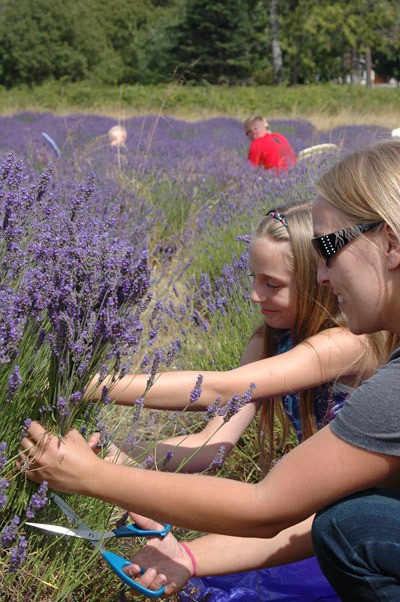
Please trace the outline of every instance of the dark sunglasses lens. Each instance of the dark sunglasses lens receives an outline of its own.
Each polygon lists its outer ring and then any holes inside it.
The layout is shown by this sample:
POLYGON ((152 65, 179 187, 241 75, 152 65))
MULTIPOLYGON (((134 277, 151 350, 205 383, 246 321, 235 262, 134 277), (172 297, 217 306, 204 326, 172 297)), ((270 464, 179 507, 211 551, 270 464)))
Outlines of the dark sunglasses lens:
POLYGON ((312 239, 312 244, 314 248, 318 254, 322 259, 327 260, 328 258, 325 252, 325 249, 321 239, 317 238, 318 239, 312 239))

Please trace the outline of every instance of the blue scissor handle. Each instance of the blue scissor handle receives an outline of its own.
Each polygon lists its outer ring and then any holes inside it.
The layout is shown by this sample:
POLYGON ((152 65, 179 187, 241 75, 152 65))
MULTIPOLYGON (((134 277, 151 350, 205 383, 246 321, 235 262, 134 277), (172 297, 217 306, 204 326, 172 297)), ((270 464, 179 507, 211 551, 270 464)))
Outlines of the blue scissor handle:
POLYGON ((116 537, 143 537, 158 536, 164 538, 168 534, 171 529, 171 525, 168 524, 164 526, 164 528, 160 530, 149 530, 143 529, 135 524, 133 525, 129 525, 119 528, 113 529, 113 533, 114 533, 116 537))
MULTIPOLYGON (((127 575, 122 569, 131 564, 132 563, 110 551, 104 550, 101 553, 103 557, 111 568, 126 585, 149 597, 156 598, 162 596, 165 590, 165 586, 163 586, 157 590, 151 590, 141 585, 127 575)), ((145 568, 141 568, 141 575, 145 572, 145 568)))

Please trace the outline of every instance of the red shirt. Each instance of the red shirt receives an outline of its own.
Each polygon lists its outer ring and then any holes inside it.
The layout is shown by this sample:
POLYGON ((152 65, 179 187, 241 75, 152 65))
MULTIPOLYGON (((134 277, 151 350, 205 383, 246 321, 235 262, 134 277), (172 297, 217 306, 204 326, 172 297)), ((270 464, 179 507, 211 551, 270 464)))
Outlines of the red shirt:
POLYGON ((279 170, 283 169, 287 170, 289 166, 293 165, 296 161, 295 153, 287 140, 281 133, 268 133, 252 141, 249 149, 248 156, 249 161, 254 165, 261 165, 266 169, 275 169, 279 170))

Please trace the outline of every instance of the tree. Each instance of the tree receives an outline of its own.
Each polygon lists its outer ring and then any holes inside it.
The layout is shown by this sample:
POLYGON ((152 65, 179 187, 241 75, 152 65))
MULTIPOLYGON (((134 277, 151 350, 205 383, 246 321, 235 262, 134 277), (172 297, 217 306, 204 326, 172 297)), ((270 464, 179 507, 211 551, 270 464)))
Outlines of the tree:
POLYGON ((8 86, 24 83, 30 84, 39 83, 51 77, 58 78, 67 75, 73 80, 80 79, 85 76, 87 68, 87 60, 79 51, 74 43, 74 15, 68 11, 68 2, 61 0, 54 0, 50 3, 45 0, 36 0, 32 2, 28 0, 20 0, 16 3, 11 1, 3 3, 0 19, 0 61, 1 69, 0 80, 4 85, 8 86))
POLYGON ((282 68, 283 64, 282 59, 282 53, 280 41, 278 6, 278 0, 271 0, 270 11, 271 46, 272 54, 273 80, 276 85, 282 82, 282 68))
MULTIPOLYGON (((304 83, 314 81, 330 81, 341 77, 344 81, 348 75, 355 82, 359 81, 361 63, 373 64, 375 52, 394 55, 391 49, 399 47, 398 41, 399 5, 397 0, 354 0, 350 3, 346 0, 284 0, 280 3, 282 8, 281 35, 284 62, 290 70, 290 84, 304 83)), ((371 72, 371 68, 366 68, 367 75, 371 72)))
POLYGON ((31 85, 40 83, 48 79, 91 80, 108 84, 135 83, 147 72, 148 61, 160 47, 158 38, 151 46, 152 31, 163 32, 160 20, 184 0, 143 0, 139 2, 127 2, 123 0, 82 0, 78 3, 74 0, 24 0, 0 0, 0 84, 11 86, 23 83, 31 85))
POLYGON ((262 10, 262 3, 246 0, 188 0, 185 16, 181 24, 175 28, 175 43, 172 49, 175 66, 185 71, 189 68, 191 78, 197 81, 205 80, 211 83, 234 83, 251 78, 252 74, 265 59, 267 47, 264 36, 266 17, 262 10))

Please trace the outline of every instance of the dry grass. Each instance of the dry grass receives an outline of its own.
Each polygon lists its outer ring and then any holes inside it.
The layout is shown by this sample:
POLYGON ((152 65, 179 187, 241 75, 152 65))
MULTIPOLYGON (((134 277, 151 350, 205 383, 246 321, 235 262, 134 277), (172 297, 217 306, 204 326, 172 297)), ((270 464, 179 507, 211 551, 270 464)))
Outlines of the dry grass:
MULTIPOLYGON (((268 113, 268 119, 299 119, 308 121, 314 125, 317 129, 324 132, 334 128, 342 126, 361 125, 370 125, 386 127, 391 130, 400 127, 400 111, 388 111, 384 113, 357 113, 351 110, 342 110, 334 115, 313 112, 309 113, 300 112, 295 109, 290 114, 283 112, 275 112, 268 113)), ((180 109, 172 109, 160 114, 160 116, 165 115, 191 122, 222 117, 229 117, 238 119, 243 122, 249 115, 242 111, 232 114, 227 114, 207 109, 194 109, 186 110, 180 109)), ((147 115, 154 115, 154 111, 126 110, 120 111, 116 109, 105 107, 104 109, 88 110, 79 110, 80 113, 87 114, 92 114, 94 113, 115 119, 117 121, 123 121, 135 117, 143 117, 147 115)), ((62 113, 66 115, 77 111, 75 108, 62 113)), ((37 108, 32 107, 30 110, 35 111, 37 108)))

